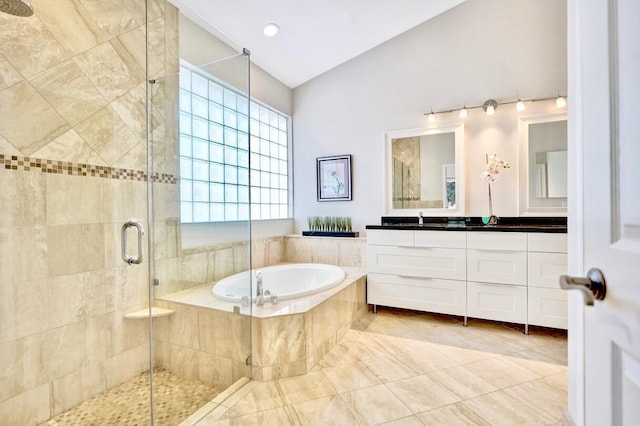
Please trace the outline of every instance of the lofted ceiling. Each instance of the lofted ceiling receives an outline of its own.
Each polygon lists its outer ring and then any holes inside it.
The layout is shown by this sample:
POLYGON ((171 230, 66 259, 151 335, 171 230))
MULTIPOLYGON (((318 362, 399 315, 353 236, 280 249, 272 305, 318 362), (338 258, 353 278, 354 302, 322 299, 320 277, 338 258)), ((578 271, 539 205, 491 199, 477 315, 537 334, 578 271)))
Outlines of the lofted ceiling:
POLYGON ((463 2, 465 0, 170 0, 187 17, 194 21, 237 50, 244 48, 251 50, 251 61, 291 88, 295 87, 463 2), (278 23, 281 32, 271 38, 263 34, 264 25, 271 22, 278 23))

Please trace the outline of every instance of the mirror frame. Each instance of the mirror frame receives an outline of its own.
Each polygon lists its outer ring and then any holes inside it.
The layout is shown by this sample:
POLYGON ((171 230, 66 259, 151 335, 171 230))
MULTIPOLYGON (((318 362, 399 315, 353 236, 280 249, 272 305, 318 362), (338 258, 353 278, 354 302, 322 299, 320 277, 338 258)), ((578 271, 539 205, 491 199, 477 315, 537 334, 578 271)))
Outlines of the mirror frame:
POLYGON ((464 189, 465 185, 464 138, 464 124, 457 124, 455 125, 424 129, 411 129, 385 132, 385 191, 384 196, 385 210, 385 215, 392 216, 418 216, 419 212, 423 212, 424 216, 428 216, 461 217, 465 215, 465 193, 464 189), (455 173, 456 191, 456 209, 438 208, 406 209, 397 209, 393 207, 393 170, 392 143, 393 139, 439 134, 443 133, 454 133, 455 145, 455 163, 456 169, 455 173))
POLYGON ((531 207, 529 201, 529 171, 528 167, 529 163, 529 125, 534 124, 544 123, 568 120, 568 116, 566 112, 561 113, 522 117, 519 118, 518 124, 519 140, 519 192, 520 216, 567 216, 567 207, 531 207))

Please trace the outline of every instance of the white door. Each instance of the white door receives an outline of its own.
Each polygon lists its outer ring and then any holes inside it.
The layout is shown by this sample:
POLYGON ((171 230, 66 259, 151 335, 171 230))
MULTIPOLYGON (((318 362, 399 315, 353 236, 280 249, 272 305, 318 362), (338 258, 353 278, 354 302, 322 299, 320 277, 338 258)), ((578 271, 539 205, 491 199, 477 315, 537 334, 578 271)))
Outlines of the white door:
POLYGON ((599 0, 595 1, 569 0, 569 81, 572 135, 574 146, 576 180, 570 221, 570 238, 576 250, 573 265, 581 265, 581 270, 570 270, 575 275, 585 275, 589 268, 600 268, 606 280, 607 290, 605 299, 578 310, 569 331, 571 344, 571 334, 583 335, 582 352, 572 353, 570 348, 569 369, 583 375, 570 386, 569 400, 578 398, 578 410, 572 414, 577 424, 596 425, 640 425, 640 0, 599 0))

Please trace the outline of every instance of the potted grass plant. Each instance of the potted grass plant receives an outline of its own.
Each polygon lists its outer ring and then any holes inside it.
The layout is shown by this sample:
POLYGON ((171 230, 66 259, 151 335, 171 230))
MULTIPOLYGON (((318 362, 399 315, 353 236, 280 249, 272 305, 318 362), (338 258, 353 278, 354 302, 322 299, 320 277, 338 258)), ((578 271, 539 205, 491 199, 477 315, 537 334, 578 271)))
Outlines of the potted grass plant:
POLYGON ((352 231, 352 222, 350 217, 332 216, 328 216, 324 217, 320 216, 309 216, 307 219, 309 230, 301 232, 303 236, 314 236, 337 237, 359 237, 359 232, 352 231))

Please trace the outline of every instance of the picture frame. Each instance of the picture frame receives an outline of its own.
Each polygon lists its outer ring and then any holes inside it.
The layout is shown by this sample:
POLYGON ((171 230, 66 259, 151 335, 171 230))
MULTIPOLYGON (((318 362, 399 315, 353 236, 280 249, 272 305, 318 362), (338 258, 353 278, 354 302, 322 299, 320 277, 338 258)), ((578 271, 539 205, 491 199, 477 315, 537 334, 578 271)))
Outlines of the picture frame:
POLYGON ((351 182, 352 178, 351 171, 351 155, 341 155, 337 156, 318 157, 316 160, 317 170, 317 198, 319 202, 330 201, 348 201, 352 200, 352 188, 351 182))

